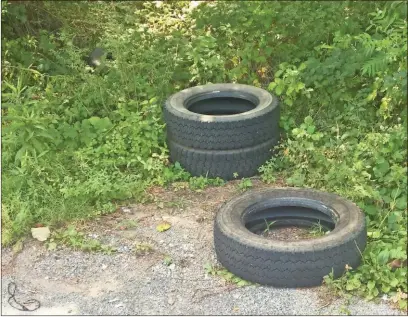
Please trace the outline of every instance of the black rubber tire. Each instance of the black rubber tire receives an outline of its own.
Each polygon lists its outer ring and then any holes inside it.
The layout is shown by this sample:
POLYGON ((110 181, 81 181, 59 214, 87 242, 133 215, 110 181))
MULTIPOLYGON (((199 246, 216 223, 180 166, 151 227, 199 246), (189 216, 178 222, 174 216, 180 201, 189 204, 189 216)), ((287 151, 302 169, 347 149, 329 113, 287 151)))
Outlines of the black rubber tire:
MULTIPOLYGON (((164 119, 166 123, 167 137, 181 145, 197 149, 214 150, 225 150, 246 148, 261 144, 271 139, 276 139, 279 135, 279 121, 280 111, 278 99, 265 90, 252 86, 237 84, 210 84, 202 86, 198 86, 186 89, 171 96, 167 99, 164 109, 164 119), (188 109, 192 100, 201 101, 210 98, 223 98, 236 98, 249 101, 257 106, 252 110, 232 115, 206 115, 193 112, 188 109)), ((232 103, 228 105, 219 104, 200 106, 219 110, 224 106, 224 108, 246 110, 242 105, 232 103)))
POLYGON ((344 273, 346 264, 355 269, 361 262, 361 254, 365 248, 367 235, 364 215, 355 204, 336 195, 308 189, 282 188, 271 189, 255 190, 234 198, 223 205, 216 216, 214 230, 214 241, 215 249, 219 262, 230 271, 243 279, 257 283, 281 287, 310 287, 322 284, 323 277, 333 271, 335 279, 344 273), (310 240, 294 240, 284 241, 267 239, 250 231, 244 224, 257 218, 280 221, 293 225, 301 225, 301 221, 314 222, 320 219, 332 221, 334 228, 329 234, 310 240))
POLYGON ((249 177, 256 175, 259 167, 272 157, 273 153, 273 148, 277 143, 279 139, 273 139, 256 146, 237 150, 199 150, 186 147, 177 143, 172 140, 168 140, 168 144, 170 153, 170 160, 174 163, 179 162, 182 167, 194 176, 205 176, 209 178, 214 178, 218 177, 224 180, 230 180, 234 179, 234 173, 238 173, 238 178, 249 177))

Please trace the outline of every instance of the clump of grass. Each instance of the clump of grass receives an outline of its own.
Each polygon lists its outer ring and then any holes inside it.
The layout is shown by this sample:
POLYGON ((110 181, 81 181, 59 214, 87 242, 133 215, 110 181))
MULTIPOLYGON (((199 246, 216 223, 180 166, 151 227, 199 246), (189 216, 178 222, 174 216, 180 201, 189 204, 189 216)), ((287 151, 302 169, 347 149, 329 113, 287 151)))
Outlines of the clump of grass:
POLYGON ((74 249, 89 252, 101 252, 106 254, 110 254, 116 251, 116 249, 108 245, 105 245, 96 239, 86 237, 85 233, 76 230, 75 226, 70 226, 66 229, 61 229, 53 232, 50 239, 47 244, 49 250, 55 250, 59 245, 63 245, 74 249))

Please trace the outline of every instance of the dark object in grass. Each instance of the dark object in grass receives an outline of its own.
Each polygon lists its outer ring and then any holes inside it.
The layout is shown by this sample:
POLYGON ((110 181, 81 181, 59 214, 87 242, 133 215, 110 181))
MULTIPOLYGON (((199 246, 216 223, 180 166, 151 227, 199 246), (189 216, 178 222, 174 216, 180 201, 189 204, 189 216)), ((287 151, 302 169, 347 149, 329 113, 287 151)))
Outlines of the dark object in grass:
POLYGON ((111 52, 106 52, 104 49, 97 47, 86 57, 84 58, 87 64, 92 67, 95 68, 101 65, 102 59, 103 59, 105 55, 105 60, 109 60, 113 61, 115 59, 114 58, 111 52))

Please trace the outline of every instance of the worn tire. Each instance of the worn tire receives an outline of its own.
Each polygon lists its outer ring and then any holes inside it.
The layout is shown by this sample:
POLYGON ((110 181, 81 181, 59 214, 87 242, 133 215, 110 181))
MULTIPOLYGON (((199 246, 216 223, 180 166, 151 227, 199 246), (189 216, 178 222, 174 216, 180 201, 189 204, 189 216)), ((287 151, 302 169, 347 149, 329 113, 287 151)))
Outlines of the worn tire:
POLYGON ((186 89, 171 96, 166 101, 164 109, 164 119, 166 123, 167 137, 180 145, 196 149, 213 150, 221 150, 240 149, 258 145, 272 139, 276 139, 279 135, 279 120, 280 112, 278 99, 265 90, 252 86, 237 84, 210 84, 186 89), (242 112, 237 114, 221 115, 210 115, 201 113, 219 113, 242 112))
POLYGON ((221 179, 228 180, 234 179, 233 173, 237 173, 239 178, 246 177, 250 177, 258 173, 258 168, 266 162, 273 154, 273 148, 279 140, 275 138, 256 146, 242 149, 232 150, 198 150, 183 146, 170 139, 168 143, 170 154, 170 160, 173 162, 179 162, 181 166, 194 176, 205 176, 211 178, 221 177, 221 179))
POLYGON ((333 271, 335 279, 344 273, 346 264, 355 269, 360 263, 361 255, 366 245, 366 232, 365 217, 356 205, 336 195, 307 189, 279 188, 248 192, 225 203, 220 209, 215 219, 214 234, 214 241, 215 249, 219 262, 230 271, 243 279, 254 282, 279 287, 308 287, 320 285, 323 281, 323 277, 333 271), (302 225, 302 221, 311 223, 319 220, 323 223, 332 221, 334 228, 329 234, 310 240, 298 240, 284 241, 267 239, 256 234, 247 229, 245 225, 251 228, 250 224, 261 223, 264 219, 275 220, 277 225, 280 221, 285 225, 302 225))

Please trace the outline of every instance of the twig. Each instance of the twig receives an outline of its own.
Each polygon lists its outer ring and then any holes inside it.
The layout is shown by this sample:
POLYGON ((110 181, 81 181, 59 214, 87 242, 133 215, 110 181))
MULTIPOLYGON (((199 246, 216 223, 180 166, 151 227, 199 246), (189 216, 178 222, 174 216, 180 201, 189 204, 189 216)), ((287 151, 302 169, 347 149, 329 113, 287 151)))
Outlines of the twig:
POLYGON ((320 310, 331 305, 333 302, 334 301, 329 301, 329 302, 319 307, 318 310, 320 310))

